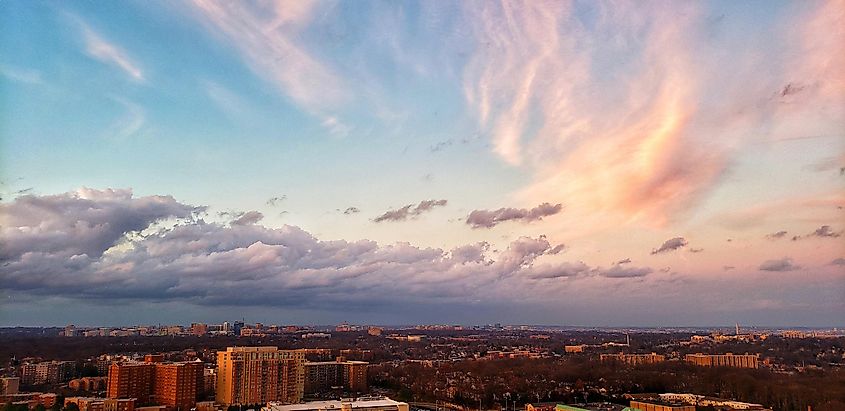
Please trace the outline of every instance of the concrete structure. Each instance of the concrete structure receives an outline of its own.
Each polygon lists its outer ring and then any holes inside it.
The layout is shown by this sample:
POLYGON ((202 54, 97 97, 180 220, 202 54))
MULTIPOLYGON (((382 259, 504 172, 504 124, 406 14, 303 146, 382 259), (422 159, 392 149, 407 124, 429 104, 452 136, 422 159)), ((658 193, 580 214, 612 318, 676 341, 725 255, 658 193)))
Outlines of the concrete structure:
POLYGON ((245 404, 264 404, 269 402, 296 403, 301 400, 304 392, 305 370, 305 350, 280 350, 276 347, 228 347, 226 351, 219 351, 217 359, 218 375, 215 401, 225 406, 245 404))
POLYGON ((0 379, 0 395, 10 395, 19 393, 20 378, 18 377, 4 377, 0 379))
POLYGON ((755 354, 735 355, 731 353, 720 355, 713 355, 697 353, 698 354, 687 354, 684 360, 698 366, 708 366, 715 367, 719 366, 724 367, 747 368, 758 368, 759 356, 755 354))
POLYGON ((64 408, 71 404, 76 404, 80 411, 135 411, 135 398, 121 399, 87 397, 67 397, 64 402, 64 408))
POLYGON ((608 361, 618 361, 629 365, 652 364, 665 361, 665 356, 654 353, 648 354, 625 354, 621 353, 619 354, 601 354, 599 359, 603 362, 608 361))
POLYGON ((271 402, 261 409, 261 411, 364 411, 409 411, 409 406, 407 403, 394 401, 386 397, 361 397, 363 398, 337 400, 331 401, 317 401, 298 404, 287 405, 271 402))

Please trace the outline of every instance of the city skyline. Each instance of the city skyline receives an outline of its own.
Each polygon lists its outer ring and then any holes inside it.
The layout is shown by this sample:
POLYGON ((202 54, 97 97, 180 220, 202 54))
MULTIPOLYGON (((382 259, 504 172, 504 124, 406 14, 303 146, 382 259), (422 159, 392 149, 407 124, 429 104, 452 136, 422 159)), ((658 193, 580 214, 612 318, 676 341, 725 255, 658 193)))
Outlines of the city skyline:
POLYGON ((300 324, 489 324, 493 323, 604 326, 845 326, 845 71, 845 1, 660 3, 550 2, 221 2, 201 0, 171 3, 12 2, 0 6, 0 130, 0 326, 119 325, 234 321, 300 324))

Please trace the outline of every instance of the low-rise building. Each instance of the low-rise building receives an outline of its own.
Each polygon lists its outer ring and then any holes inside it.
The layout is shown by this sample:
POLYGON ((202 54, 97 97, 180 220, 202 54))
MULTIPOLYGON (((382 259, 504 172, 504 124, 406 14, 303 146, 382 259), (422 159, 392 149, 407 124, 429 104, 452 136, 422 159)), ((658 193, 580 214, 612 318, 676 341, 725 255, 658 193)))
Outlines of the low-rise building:
POLYGON ((696 354, 688 354, 684 357, 686 362, 699 366, 718 367, 751 368, 755 369, 759 367, 759 355, 753 354, 735 355, 731 353, 721 354, 704 354, 698 353, 696 354))
POLYGON ((99 391, 107 389, 107 377, 84 377, 69 381, 68 385, 71 389, 75 390, 92 391, 99 391))
POLYGON ((409 411, 409 406, 407 403, 394 401, 386 397, 363 397, 361 398, 336 400, 330 401, 316 401, 289 405, 273 402, 268 403, 261 411, 409 411))
POLYGON ((135 411, 135 399, 133 398, 116 399, 108 398, 86 397, 67 397, 64 402, 64 408, 71 404, 75 404, 79 409, 79 411, 135 411))

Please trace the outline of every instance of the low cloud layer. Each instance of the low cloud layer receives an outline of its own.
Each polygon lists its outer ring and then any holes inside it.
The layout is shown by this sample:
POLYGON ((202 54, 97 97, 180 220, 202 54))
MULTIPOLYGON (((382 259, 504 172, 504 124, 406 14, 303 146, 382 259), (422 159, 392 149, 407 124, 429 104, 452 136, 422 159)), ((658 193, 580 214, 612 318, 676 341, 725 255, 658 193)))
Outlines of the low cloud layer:
POLYGON ((670 252, 686 246, 689 243, 682 237, 677 237, 667 240, 659 247, 651 251, 651 255, 670 252))
MULTIPOLYGON (((271 229, 257 224, 263 215, 256 211, 239 213, 230 224, 205 222, 197 216, 204 208, 182 204, 167 196, 133 197, 131 190, 81 190, 77 192, 45 197, 25 196, 0 206, 3 218, 0 278, 4 288, 38 295, 96 299, 102 301, 127 299, 153 301, 183 300, 197 304, 257 305, 281 306, 310 304, 322 307, 352 301, 422 300, 453 299, 461 301, 479 290, 520 279, 543 279, 577 276, 591 271, 584 263, 552 263, 539 260, 560 252, 561 248, 553 245, 543 236, 517 238, 501 251, 492 251, 487 243, 470 244, 449 249, 415 247, 407 243, 381 245, 369 240, 347 241, 322 241, 294 225, 271 229), (176 221, 175 225, 149 230, 162 220, 176 221)), ((445 201, 424 201, 412 209, 415 213, 445 204, 445 201)))
POLYGON ((412 204, 407 205, 398 209, 388 211, 383 214, 378 216, 373 219, 374 222, 395 221, 403 221, 431 210, 436 207, 446 206, 447 200, 443 199, 441 200, 425 200, 416 205, 412 204))
POLYGON ((757 269, 764 271, 780 272, 793 271, 797 270, 801 268, 801 266, 794 264, 792 258, 784 257, 785 258, 764 261, 757 269))
POLYGON ((475 210, 470 213, 465 222, 473 228, 491 228, 503 222, 510 221, 517 221, 527 223, 541 220, 545 217, 557 214, 562 211, 562 204, 557 204, 543 203, 531 209, 523 208, 502 208, 495 210, 475 210))

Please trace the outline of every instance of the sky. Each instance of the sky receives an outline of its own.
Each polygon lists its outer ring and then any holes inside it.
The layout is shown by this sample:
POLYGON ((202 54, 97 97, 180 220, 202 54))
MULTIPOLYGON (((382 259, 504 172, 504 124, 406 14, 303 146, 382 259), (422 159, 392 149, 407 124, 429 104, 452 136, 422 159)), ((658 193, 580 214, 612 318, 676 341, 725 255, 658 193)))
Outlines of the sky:
POLYGON ((6 0, 0 10, 0 326, 101 325, 247 321, 275 324, 418 324, 543 324, 601 326, 845 326, 845 1, 613 1, 287 1, 73 2, 6 0))

